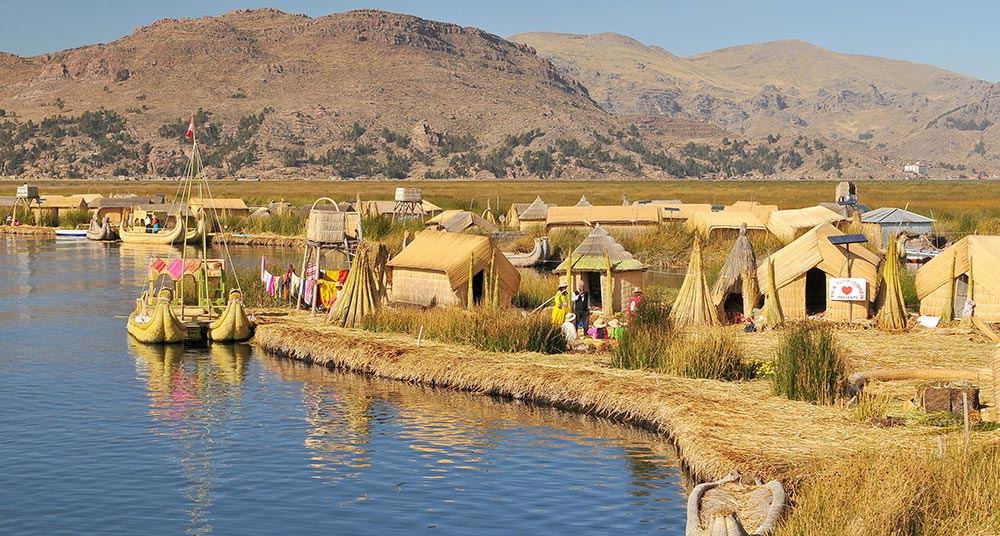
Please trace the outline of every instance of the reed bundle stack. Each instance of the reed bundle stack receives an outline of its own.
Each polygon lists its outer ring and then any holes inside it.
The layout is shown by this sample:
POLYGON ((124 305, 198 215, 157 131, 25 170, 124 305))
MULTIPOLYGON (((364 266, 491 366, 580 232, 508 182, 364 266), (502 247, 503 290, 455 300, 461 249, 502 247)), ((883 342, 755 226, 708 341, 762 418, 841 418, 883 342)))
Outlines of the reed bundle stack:
POLYGON ((383 244, 361 243, 358 247, 347 278, 344 285, 327 317, 328 322, 341 327, 355 327, 364 316, 379 309, 385 297, 384 273, 389 254, 388 248, 383 244))
POLYGON ((883 302, 876 316, 876 323, 880 329, 889 330, 901 330, 907 328, 907 317, 899 273, 899 261, 896 240, 890 240, 887 244, 886 257, 882 269, 882 276, 884 288, 883 302))
POLYGON ((711 296, 704 271, 700 239, 696 238, 694 246, 686 275, 670 313, 671 318, 677 326, 719 325, 719 321, 715 305, 712 303, 711 296))

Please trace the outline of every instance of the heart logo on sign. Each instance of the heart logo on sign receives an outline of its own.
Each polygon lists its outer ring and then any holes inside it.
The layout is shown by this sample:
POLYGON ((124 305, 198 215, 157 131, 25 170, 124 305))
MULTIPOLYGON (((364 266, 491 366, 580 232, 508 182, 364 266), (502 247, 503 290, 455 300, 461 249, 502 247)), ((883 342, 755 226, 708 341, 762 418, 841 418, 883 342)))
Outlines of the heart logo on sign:
POLYGON ((840 289, 845 295, 849 295, 853 293, 853 287, 849 286, 844 286, 840 289))

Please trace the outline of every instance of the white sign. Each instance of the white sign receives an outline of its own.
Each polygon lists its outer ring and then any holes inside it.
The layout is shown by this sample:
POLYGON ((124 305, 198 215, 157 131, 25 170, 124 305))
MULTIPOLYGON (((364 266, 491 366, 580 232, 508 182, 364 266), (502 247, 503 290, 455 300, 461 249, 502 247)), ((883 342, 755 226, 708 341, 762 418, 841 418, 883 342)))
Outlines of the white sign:
POLYGON ((866 301, 867 297, 867 281, 863 278, 831 278, 829 281, 829 296, 831 300, 838 301, 866 301))

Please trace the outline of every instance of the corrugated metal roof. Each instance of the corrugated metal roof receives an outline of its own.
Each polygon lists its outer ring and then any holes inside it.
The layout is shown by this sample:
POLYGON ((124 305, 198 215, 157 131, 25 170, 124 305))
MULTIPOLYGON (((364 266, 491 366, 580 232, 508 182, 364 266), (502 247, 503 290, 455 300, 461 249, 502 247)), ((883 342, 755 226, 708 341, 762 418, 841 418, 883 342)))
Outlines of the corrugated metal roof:
POLYGON ((884 207, 862 214, 862 223, 896 224, 901 223, 933 223, 938 221, 903 209, 888 207, 884 207))

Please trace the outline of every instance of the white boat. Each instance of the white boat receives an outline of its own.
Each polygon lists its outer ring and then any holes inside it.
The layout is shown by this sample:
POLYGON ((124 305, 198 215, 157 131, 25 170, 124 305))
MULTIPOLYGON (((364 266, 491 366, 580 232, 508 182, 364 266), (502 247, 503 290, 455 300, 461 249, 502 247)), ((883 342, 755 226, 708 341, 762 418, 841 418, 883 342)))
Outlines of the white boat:
POLYGON ((57 237, 66 238, 87 238, 87 230, 69 229, 57 229, 55 233, 57 237))

